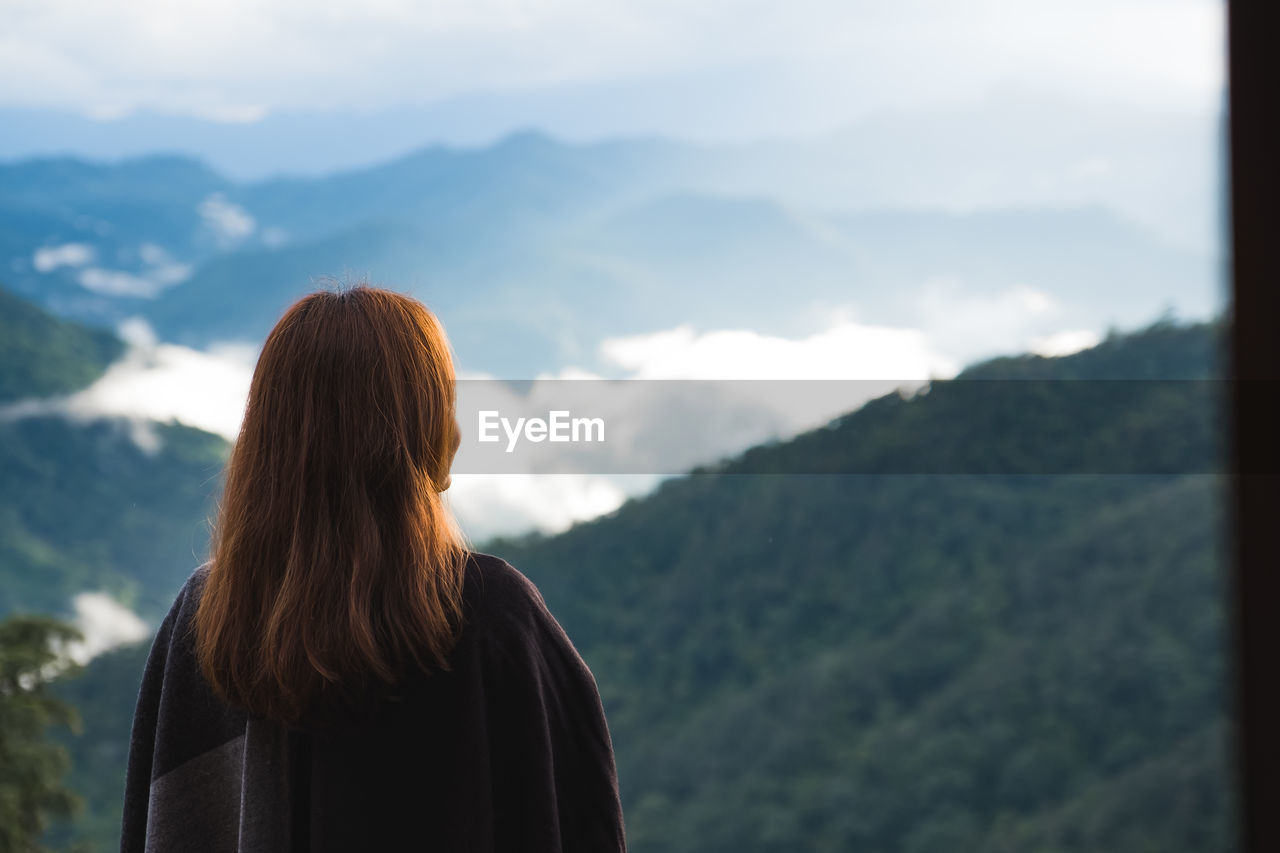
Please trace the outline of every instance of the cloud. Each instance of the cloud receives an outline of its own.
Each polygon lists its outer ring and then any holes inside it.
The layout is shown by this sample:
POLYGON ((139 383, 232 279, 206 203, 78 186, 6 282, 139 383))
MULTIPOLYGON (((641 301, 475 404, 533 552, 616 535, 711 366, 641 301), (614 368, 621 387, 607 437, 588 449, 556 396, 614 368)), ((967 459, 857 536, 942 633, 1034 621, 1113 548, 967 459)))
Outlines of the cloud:
POLYGON ((142 268, 134 272, 91 266, 97 255, 95 247, 85 243, 74 242, 39 248, 33 253, 32 266, 38 273, 50 273, 62 267, 81 268, 75 279, 87 290, 101 295, 152 298, 164 289, 187 279, 191 273, 191 265, 178 262, 161 246, 147 242, 140 245, 138 255, 142 262, 142 268))
POLYGON ((98 592, 83 592, 73 597, 72 604, 75 615, 74 623, 83 635, 83 639, 68 645, 67 652, 71 659, 82 664, 99 655, 119 646, 140 642, 150 636, 150 629, 138 616, 106 593, 98 592))
POLYGON ((240 241, 252 234, 256 227, 256 220, 242 207, 226 199, 222 193, 213 193, 199 203, 197 210, 203 222, 213 233, 217 241, 225 247, 240 241))
POLYGON ((85 289, 98 294, 113 296, 131 296, 147 298, 154 297, 162 289, 162 285, 147 278, 127 272, 96 267, 91 267, 82 271, 78 277, 78 281, 85 289))
POLYGON ((145 450, 154 452, 159 446, 152 423, 174 421, 234 439, 239 428, 257 354, 255 346, 235 343, 216 344, 204 351, 157 341, 153 332, 142 318, 133 318, 120 325, 119 334, 130 345, 126 353, 89 387, 68 395, 12 403, 0 408, 0 420, 53 414, 84 421, 108 417, 129 419, 135 441, 145 450))
POLYGON ((145 266, 144 275, 161 288, 166 288, 184 281, 191 276, 192 265, 179 262, 162 246, 145 241, 138 248, 139 257, 145 266))
POLYGON ((646 493, 662 478, 648 475, 497 475, 461 474, 453 476, 447 499, 465 533, 474 542, 481 542, 496 535, 511 534, 535 529, 547 533, 561 532, 577 522, 591 519, 615 510, 630 496, 646 493))
POLYGON ((1046 357, 1059 357, 1069 355, 1095 346, 1100 342, 1101 338, 1099 334, 1091 330, 1084 329, 1066 330, 1035 338, 1030 341, 1028 351, 1046 357))
POLYGON ((834 114, 843 122, 849 109, 970 96, 1004 80, 1183 103, 1220 94, 1223 81, 1223 4, 1214 0, 967 0, 902 0, 896 3, 802 0, 786 4, 649 0, 620 4, 570 0, 416 3, 409 0, 345 0, 325 4, 322 13, 308 0, 196 0, 178 5, 158 0, 126 0, 108 5, 86 0, 44 0, 0 5, 0 103, 68 107, 96 115, 117 116, 139 108, 242 123, 279 110, 360 111, 442 100, 476 92, 504 92, 749 70, 768 82, 755 86, 765 109, 781 109, 790 121, 834 114))
POLYGON ((570 367, 517 388, 499 381, 466 378, 459 383, 458 410, 464 438, 454 469, 466 473, 641 473, 674 474, 732 455, 764 441, 786 438, 819 425, 896 389, 915 390, 932 379, 956 375, 960 364, 934 350, 925 336, 915 330, 869 325, 842 318, 809 336, 786 338, 743 329, 698 331, 689 326, 604 340, 599 347, 602 362, 623 370, 621 377, 603 381, 592 372, 570 367), (571 413, 566 417, 601 418, 608 426, 605 442, 481 442, 479 418, 487 410, 514 423, 518 417, 547 417, 552 410, 571 413))
POLYGON ((55 246, 38 248, 33 254, 32 265, 37 272, 47 273, 63 266, 80 267, 92 262, 96 255, 95 249, 88 244, 71 242, 55 246))
POLYGON ((943 275, 932 278, 923 284, 915 298, 914 309, 923 333, 932 344, 960 362, 966 364, 993 356, 1029 351, 1034 343, 1060 331, 1067 313, 1064 306, 1046 293, 1025 283, 995 291, 976 289, 964 277, 943 275))
POLYGON ((464 439, 455 464, 451 501, 465 529, 475 538, 530 528, 553 531, 615 509, 629 496, 642 494, 666 477, 734 455, 751 446, 819 426, 887 392, 918 389, 930 379, 954 375, 959 366, 932 350, 924 336, 915 330, 866 325, 841 317, 824 329, 804 337, 786 338, 742 330, 697 330, 687 326, 640 335, 607 339, 600 344, 601 360, 624 371, 625 380, 603 380, 594 372, 572 366, 516 387, 475 373, 461 373, 458 409, 464 439), (560 409, 606 422, 608 440, 598 445, 523 444, 517 453, 505 453, 503 444, 480 444, 476 416, 483 409, 514 417, 560 409), (807 382, 812 379, 849 381, 807 382))
POLYGON ((602 360, 627 370, 632 379, 922 379, 955 375, 960 365, 933 349, 927 337, 918 330, 869 325, 844 320, 808 337, 791 339, 761 334, 750 330, 716 330, 699 333, 688 325, 650 334, 607 339, 599 346, 602 360))
POLYGON ((1087 179, 1100 179, 1110 177, 1115 172, 1115 165, 1108 157, 1093 156, 1080 161, 1070 170, 1075 177, 1087 179))

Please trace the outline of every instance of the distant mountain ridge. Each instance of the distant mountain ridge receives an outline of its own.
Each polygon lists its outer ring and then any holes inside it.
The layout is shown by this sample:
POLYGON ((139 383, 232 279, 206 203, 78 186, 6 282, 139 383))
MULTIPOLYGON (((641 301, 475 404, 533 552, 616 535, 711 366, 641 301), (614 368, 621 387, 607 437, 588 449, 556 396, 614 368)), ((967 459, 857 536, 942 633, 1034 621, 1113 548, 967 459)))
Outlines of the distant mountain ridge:
MULTIPOLYGON (((927 108, 881 110, 816 136, 750 104, 752 88, 738 80, 726 90, 720 80, 713 111, 687 110, 678 123, 683 139, 666 141, 668 147, 707 151, 703 171, 716 178, 725 170, 704 167, 728 165, 741 191, 777 195, 779 177, 788 189, 785 201, 805 200, 827 209, 903 207, 984 208, 1100 202, 1136 217, 1164 236, 1204 248, 1213 244, 1214 196, 1221 161, 1222 117, 1195 112, 1081 101, 1050 91, 1007 89, 973 102, 927 108), (727 98, 739 101, 738 117, 753 116, 756 130, 736 143, 714 143, 693 129, 725 108, 727 98)), ((0 122, 10 131, 0 142, 2 159, 55 151, 96 159, 134 157, 158 151, 182 152, 205 160, 242 183, 282 175, 309 176, 356 171, 405 157, 433 142, 442 147, 484 148, 524 127, 581 145, 607 139, 657 140, 656 126, 669 126, 668 106, 691 97, 689 87, 670 80, 644 95, 629 87, 622 103, 616 86, 575 93, 566 100, 550 92, 523 92, 465 98, 415 109, 341 115, 275 113, 257 122, 229 123, 143 113, 101 121, 48 110, 1 109, 0 122), (663 114, 654 125, 654 106, 663 114)))
POLYGON ((915 183, 899 197, 884 181, 912 170, 886 171, 884 131, 869 127, 837 144, 698 146, 651 138, 573 145, 536 132, 516 133, 479 149, 430 146, 380 165, 319 177, 232 182, 193 160, 169 156, 102 164, 52 158, 0 166, 0 256, 15 290, 59 314, 102 325, 141 315, 167 340, 202 347, 220 339, 259 343, 286 305, 330 276, 362 276, 418 296, 445 316, 466 368, 506 376, 571 367, 607 371, 596 355, 603 339, 691 325, 702 329, 741 328, 794 338, 815 333, 823 318, 855 311, 863 321, 918 329, 959 313, 1003 312, 1034 334, 1140 324, 1167 306, 1190 318, 1216 312, 1218 270, 1212 253, 1173 244, 1081 189, 1039 201, 1004 190, 963 207, 930 201, 915 183), (818 163, 825 164, 826 183, 814 179, 818 163), (857 155, 871 139, 878 154, 857 155))

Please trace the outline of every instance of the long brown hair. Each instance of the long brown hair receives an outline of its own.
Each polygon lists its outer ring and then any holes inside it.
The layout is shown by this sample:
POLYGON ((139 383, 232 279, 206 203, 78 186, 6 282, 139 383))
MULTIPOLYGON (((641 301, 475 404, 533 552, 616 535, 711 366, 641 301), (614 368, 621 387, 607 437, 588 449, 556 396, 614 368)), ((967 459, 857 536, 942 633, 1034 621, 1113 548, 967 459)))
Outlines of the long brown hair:
POLYGON ((372 686, 395 684, 407 666, 445 669, 460 630, 465 544, 441 496, 458 439, 455 415, 455 378, 449 346, 441 325, 421 303, 407 296, 363 284, 308 294, 289 308, 266 339, 254 372, 243 423, 227 464, 224 489, 211 539, 211 564, 195 618, 196 651, 205 678, 221 697, 259 714, 286 722, 299 722, 326 696, 367 693, 372 686))

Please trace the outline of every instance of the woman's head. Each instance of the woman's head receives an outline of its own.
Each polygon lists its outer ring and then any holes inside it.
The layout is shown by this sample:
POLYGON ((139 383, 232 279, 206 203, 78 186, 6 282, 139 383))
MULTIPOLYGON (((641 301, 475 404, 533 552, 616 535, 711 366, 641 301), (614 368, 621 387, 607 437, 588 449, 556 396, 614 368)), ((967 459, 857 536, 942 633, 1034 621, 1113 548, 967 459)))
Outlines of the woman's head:
POLYGON ((437 319, 417 300, 386 290, 361 285, 309 294, 290 307, 267 338, 255 369, 241 431, 231 453, 211 547, 212 564, 196 617, 197 649, 206 678, 223 697, 270 717, 295 722, 328 694, 356 694, 378 682, 393 683, 406 667, 445 668, 460 625, 463 543, 440 493, 450 485, 449 468, 459 440, 455 411, 455 378, 447 340, 437 319))

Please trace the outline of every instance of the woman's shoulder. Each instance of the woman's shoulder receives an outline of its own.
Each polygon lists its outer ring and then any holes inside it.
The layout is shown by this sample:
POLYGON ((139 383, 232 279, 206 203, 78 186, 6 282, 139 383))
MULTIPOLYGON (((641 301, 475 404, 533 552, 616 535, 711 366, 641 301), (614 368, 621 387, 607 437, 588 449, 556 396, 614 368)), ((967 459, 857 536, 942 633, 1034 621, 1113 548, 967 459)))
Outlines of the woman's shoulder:
POLYGON ((562 627, 550 611, 539 589, 532 580, 506 560, 490 554, 470 552, 464 597, 471 617, 470 621, 475 631, 504 648, 567 647, 571 645, 562 627))
POLYGON ((546 606, 539 589, 529 578, 507 561, 494 555, 474 551, 468 553, 465 581, 466 593, 475 607, 487 614, 510 616, 545 610, 546 606))
MULTIPOLYGON (((540 591, 533 581, 509 562, 495 555, 469 550, 466 559, 463 596, 466 621, 475 630, 486 634, 509 638, 542 635, 548 630, 558 635, 562 630, 550 612, 540 591)), ((161 632, 167 635, 176 629, 183 634, 189 633, 204 585, 209 575, 211 562, 207 561, 194 569, 176 595, 169 613, 162 624, 161 632)))
POLYGON ((199 597, 208 576, 211 561, 206 561, 193 569, 174 597, 171 607, 158 629, 157 635, 165 634, 179 624, 189 623, 194 617, 194 612, 199 602, 199 597))

